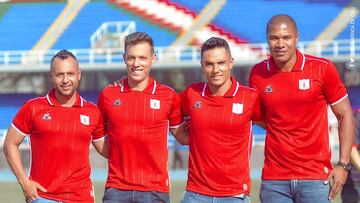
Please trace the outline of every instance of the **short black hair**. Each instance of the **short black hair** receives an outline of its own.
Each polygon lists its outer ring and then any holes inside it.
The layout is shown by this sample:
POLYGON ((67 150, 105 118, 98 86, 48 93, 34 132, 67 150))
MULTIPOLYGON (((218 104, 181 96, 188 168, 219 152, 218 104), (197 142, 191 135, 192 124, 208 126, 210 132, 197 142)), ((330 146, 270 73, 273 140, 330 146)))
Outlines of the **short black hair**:
POLYGON ((154 53, 154 45, 153 40, 147 33, 141 32, 135 32, 130 34, 125 37, 124 52, 126 52, 127 48, 130 46, 135 45, 142 42, 145 42, 149 44, 151 48, 152 53, 154 53))
POLYGON ((210 50, 216 48, 225 48, 225 49, 230 55, 231 57, 231 53, 229 45, 227 41, 221 38, 215 37, 211 37, 202 44, 201 49, 201 58, 203 57, 203 53, 208 50, 210 50))
POLYGON ((75 55, 71 52, 65 49, 62 50, 58 52, 52 57, 51 62, 50 68, 52 68, 54 63, 55 58, 59 58, 63 60, 64 60, 70 57, 71 58, 75 59, 75 60, 78 66, 78 61, 75 55))

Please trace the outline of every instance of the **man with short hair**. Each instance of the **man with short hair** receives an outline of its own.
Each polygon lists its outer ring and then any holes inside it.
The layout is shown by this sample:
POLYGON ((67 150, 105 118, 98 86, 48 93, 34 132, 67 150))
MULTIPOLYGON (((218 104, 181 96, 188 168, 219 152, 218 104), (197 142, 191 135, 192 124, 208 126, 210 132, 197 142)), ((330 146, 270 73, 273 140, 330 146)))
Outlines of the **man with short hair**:
POLYGON ((62 50, 55 55, 51 61, 51 67, 49 73, 50 79, 54 87, 45 97, 40 97, 29 100, 20 108, 8 130, 3 147, 6 158, 22 189, 27 202, 47 203, 56 202, 94 202, 94 193, 90 176, 89 145, 92 142, 97 151, 106 157, 107 153, 106 141, 104 137, 103 120, 100 112, 95 105, 83 99, 77 92, 78 85, 81 78, 81 72, 76 57, 70 52, 66 50, 62 50), (31 161, 30 176, 26 177, 19 153, 19 146, 27 135, 29 135, 31 151, 31 161))
POLYGON ((249 88, 242 85, 231 76, 231 71, 234 65, 234 61, 228 44, 224 39, 213 37, 205 42, 201 48, 201 65, 203 74, 206 76, 207 82, 198 82, 188 87, 185 91, 180 94, 182 108, 184 115, 190 117, 189 142, 189 163, 187 187, 181 201, 183 203, 229 202, 240 203, 246 203, 250 202, 251 181, 250 178, 250 158, 252 143, 252 120, 255 121, 261 120, 259 97, 255 89, 249 88))
POLYGON ((296 47, 299 37, 295 21, 288 15, 281 14, 272 17, 269 21, 266 29, 267 39, 271 57, 254 66, 250 75, 250 85, 259 92, 263 109, 267 133, 265 147, 265 160, 262 175, 262 182, 260 194, 261 201, 266 203, 301 202, 321 203, 328 202, 335 197, 340 190, 346 179, 348 173, 350 161, 350 151, 354 136, 352 113, 346 89, 341 81, 334 65, 329 60, 308 55, 301 53, 296 47), (328 103, 337 118, 339 123, 339 133, 340 155, 338 164, 333 168, 330 160, 331 154, 329 144, 327 109, 328 103), (328 184, 332 179, 332 185, 328 184))
POLYGON ((120 86, 111 85, 104 88, 99 97, 98 101, 98 105, 103 115, 106 129, 109 135, 109 157, 108 162, 109 168, 106 189, 103 199, 103 203, 120 202, 138 202, 142 203, 165 202, 169 202, 170 181, 168 171, 168 132, 169 128, 176 139, 183 144, 187 143, 187 138, 177 133, 182 121, 179 98, 174 90, 154 80, 150 75, 151 68, 156 59, 152 37, 142 32, 135 32, 125 37, 125 52, 123 56, 127 71, 127 78, 123 79, 123 84, 120 86))

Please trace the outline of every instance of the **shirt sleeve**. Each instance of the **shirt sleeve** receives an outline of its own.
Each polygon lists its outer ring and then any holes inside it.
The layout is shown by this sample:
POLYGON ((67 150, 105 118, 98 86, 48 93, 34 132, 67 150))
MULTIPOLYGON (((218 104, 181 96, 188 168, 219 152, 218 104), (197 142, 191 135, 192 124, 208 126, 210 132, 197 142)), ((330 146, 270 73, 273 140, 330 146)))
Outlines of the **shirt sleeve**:
POLYGON ((13 120, 13 125, 19 133, 23 134, 25 136, 31 133, 32 127, 32 118, 31 120, 32 111, 30 102, 26 102, 19 110, 15 116, 13 120))
POLYGON ((98 120, 102 120, 103 124, 103 128, 104 134, 107 134, 108 130, 108 117, 107 117, 104 105, 105 101, 104 103, 104 91, 102 91, 99 96, 98 98, 97 105, 97 106, 99 110, 101 115, 101 119, 98 120))
POLYGON ((173 98, 172 105, 169 116, 169 124, 170 128, 175 128, 179 126, 183 121, 183 117, 181 112, 180 99, 178 95, 174 92, 173 93, 173 98))
POLYGON ((254 67, 253 67, 250 72, 249 79, 249 87, 257 89, 256 88, 254 82, 254 76, 255 72, 254 74, 255 70, 254 72, 254 67))
POLYGON ((329 61, 327 62, 329 63, 326 67, 325 74, 323 79, 324 83, 324 87, 323 89, 325 97, 330 105, 333 105, 340 101, 347 96, 347 92, 345 87, 340 78, 335 66, 329 61))
POLYGON ((180 93, 179 94, 180 102, 181 106, 181 110, 183 117, 185 117, 189 116, 189 112, 187 98, 188 87, 187 89, 180 93))
POLYGON ((264 117, 263 112, 265 112, 264 105, 262 104, 259 96, 258 93, 253 94, 255 95, 253 111, 252 116, 252 121, 257 122, 255 121, 260 121, 264 120, 264 117))
POLYGON ((96 119, 97 117, 94 130, 92 136, 92 140, 95 141, 100 139, 104 137, 106 134, 104 126, 104 124, 101 112, 100 111, 97 107, 96 110, 96 119))

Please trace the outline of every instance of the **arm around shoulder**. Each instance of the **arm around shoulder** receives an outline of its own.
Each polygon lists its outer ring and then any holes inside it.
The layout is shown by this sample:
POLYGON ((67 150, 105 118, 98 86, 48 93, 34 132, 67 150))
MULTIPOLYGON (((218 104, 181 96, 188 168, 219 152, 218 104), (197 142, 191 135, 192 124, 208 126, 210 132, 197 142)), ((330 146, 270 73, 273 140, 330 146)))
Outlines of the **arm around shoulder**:
POLYGON ((108 141, 107 136, 105 136, 101 138, 96 140, 93 140, 92 143, 97 152, 105 158, 108 158, 108 141))
POLYGON ((188 129, 188 125, 189 125, 188 121, 184 121, 179 127, 174 128, 170 128, 170 130, 173 135, 178 142, 183 145, 187 145, 189 144, 188 129))

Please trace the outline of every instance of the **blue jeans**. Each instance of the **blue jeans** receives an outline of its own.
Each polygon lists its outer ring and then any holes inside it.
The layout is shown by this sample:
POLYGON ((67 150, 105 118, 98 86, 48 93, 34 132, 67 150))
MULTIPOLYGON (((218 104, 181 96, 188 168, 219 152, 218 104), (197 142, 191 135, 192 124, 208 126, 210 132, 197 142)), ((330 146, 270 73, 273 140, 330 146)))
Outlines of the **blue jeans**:
POLYGON ((46 199, 39 196, 38 198, 31 202, 32 203, 61 203, 61 202, 54 200, 46 199))
POLYGON ((341 193, 342 202, 345 203, 356 203, 360 202, 360 184, 345 184, 341 193))
POLYGON ((262 203, 329 203, 330 201, 328 198, 330 190, 330 184, 324 184, 324 180, 284 180, 278 181, 268 180, 264 180, 261 184, 260 195, 260 199, 262 203))
POLYGON ((103 203, 170 203, 170 200, 169 193, 165 193, 153 191, 146 192, 142 191, 130 190, 119 190, 115 188, 109 188, 105 190, 105 191, 103 199, 103 203))
POLYGON ((241 197, 218 197, 210 196, 194 193, 186 190, 181 199, 181 203, 250 203, 250 197, 246 195, 242 195, 241 197))

